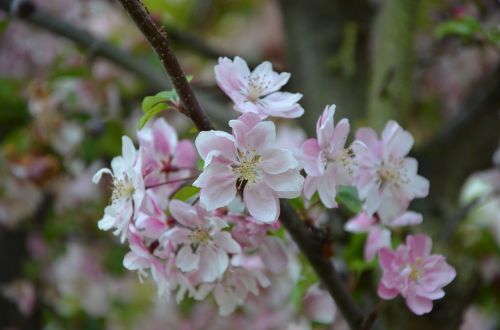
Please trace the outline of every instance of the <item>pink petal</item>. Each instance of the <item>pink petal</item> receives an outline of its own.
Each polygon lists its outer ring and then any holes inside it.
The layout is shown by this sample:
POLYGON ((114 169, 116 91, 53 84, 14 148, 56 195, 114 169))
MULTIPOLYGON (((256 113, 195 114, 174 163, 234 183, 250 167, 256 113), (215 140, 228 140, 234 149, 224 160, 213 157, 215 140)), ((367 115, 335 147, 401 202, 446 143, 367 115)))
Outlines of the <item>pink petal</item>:
POLYGON ((335 128, 333 135, 333 139, 329 142, 332 143, 331 153, 336 153, 343 150, 349 133, 350 129, 349 121, 348 120, 344 118, 339 122, 335 128))
POLYGON ((293 155, 289 150, 281 149, 267 149, 261 154, 262 158, 260 165, 264 171, 270 174, 278 174, 294 168, 298 166, 298 162, 293 155))
POLYGON ((275 222, 279 214, 279 204, 278 199, 274 192, 265 184, 263 182, 255 185, 247 185, 244 189, 243 198, 244 202, 250 213, 256 220, 268 223, 275 222))
POLYGON ((382 283, 380 283, 378 288, 377 293, 380 298, 388 300, 391 299, 395 298, 398 294, 399 293, 396 289, 388 288, 382 283))
POLYGON ((382 134, 382 139, 385 143, 385 149, 384 151, 385 155, 392 155, 400 157, 406 156, 409 152, 414 142, 413 138, 409 132, 403 130, 397 123, 393 121, 389 121, 386 126, 382 134))
POLYGON ((219 153, 216 155, 222 155, 229 159, 235 159, 236 151, 235 145, 235 141, 233 136, 225 132, 219 131, 204 131, 199 133, 195 141, 196 147, 201 158, 205 160, 208 164, 210 162, 214 151, 219 153))
POLYGON ((234 240, 229 232, 217 232, 213 237, 213 239, 217 246, 221 247, 222 249, 228 253, 234 254, 238 254, 241 253, 241 248, 239 244, 234 240))
MULTIPOLYGON (((226 181, 221 181, 220 178, 215 177, 212 179, 208 179, 205 186, 201 189, 200 196, 200 200, 203 205, 209 211, 213 210, 217 208, 226 206, 235 198, 237 190, 236 189, 236 179, 229 177, 226 181)), ((197 186, 195 181, 193 185, 197 186)))
POLYGON ((246 150, 253 149, 257 151, 265 150, 268 146, 273 144, 276 138, 275 127, 274 123, 270 121, 263 121, 258 124, 248 132, 248 134, 246 137, 244 145, 239 145, 240 149, 246 150))
POLYGON ((429 256, 432 248, 432 240, 426 235, 419 234, 417 235, 411 235, 407 236, 406 241, 406 245, 409 247, 411 255, 415 258, 418 257, 424 257, 429 256))
POLYGON ((184 245, 178 252, 176 258, 176 264, 179 269, 184 272, 196 271, 199 267, 200 261, 200 254, 194 253, 192 247, 188 244, 184 245))
POLYGON ((200 219, 196 211, 190 204, 183 202, 179 200, 172 200, 170 203, 170 212, 174 219, 183 225, 192 228, 194 228, 202 223, 203 223, 204 219, 200 219))
POLYGON ((323 148, 327 148, 327 147, 334 139, 334 117, 336 105, 332 105, 330 106, 326 106, 322 114, 319 118, 316 126, 318 141, 319 145, 323 148))
POLYGON ((381 248, 390 247, 391 234, 389 230, 380 228, 373 228, 369 233, 367 240, 365 244, 364 253, 364 257, 365 261, 371 261, 381 248))
MULTIPOLYGON (((263 173, 263 182, 269 187, 273 190, 277 192, 287 192, 294 193, 297 195, 299 195, 302 189, 304 183, 304 179, 297 170, 290 170, 283 173, 272 175, 266 174, 268 173, 263 173)), ((293 197, 287 197, 290 198, 295 198, 293 197)))
POLYGON ((421 214, 411 211, 410 211, 403 213, 403 214, 392 221, 388 222, 388 224, 387 225, 393 228, 405 226, 413 226, 422 223, 423 218, 421 214))
POLYGON ((195 167, 196 163, 196 151, 194 146, 192 142, 188 140, 181 140, 178 144, 174 154, 173 153, 172 165, 178 168, 190 168, 195 167))
POLYGON ((177 134, 173 127, 168 124, 165 119, 159 118, 154 122, 153 127, 153 137, 154 149, 159 153, 163 155, 169 155, 173 153, 177 145, 178 137, 177 139, 177 134))
POLYGON ((213 282, 223 274, 227 268, 229 264, 229 259, 226 252, 225 253, 222 249, 216 248, 212 245, 210 245, 200 248, 200 257, 201 255, 200 269, 199 270, 203 281, 208 282, 213 282))
POLYGON ((282 272, 286 267, 288 263, 288 258, 286 250, 281 240, 275 237, 266 236, 264 241, 259 248, 259 254, 263 262, 268 269, 272 272, 276 274, 282 272))
POLYGON ((366 213, 362 212, 357 216, 353 218, 346 223, 344 227, 345 230, 353 233, 366 232, 370 230, 375 223, 375 218, 373 217, 368 216, 366 213))
POLYGON ((301 156, 300 154, 301 162, 302 166, 303 164, 304 169, 308 175, 317 176, 324 174, 324 165, 321 158, 321 152, 322 150, 318 143, 317 139, 309 139, 304 141, 301 147, 301 156))
POLYGON ((409 295, 411 296, 406 297, 406 303, 408 307, 411 311, 417 315, 422 315, 428 313, 432 310, 433 305, 432 300, 414 295, 409 295))

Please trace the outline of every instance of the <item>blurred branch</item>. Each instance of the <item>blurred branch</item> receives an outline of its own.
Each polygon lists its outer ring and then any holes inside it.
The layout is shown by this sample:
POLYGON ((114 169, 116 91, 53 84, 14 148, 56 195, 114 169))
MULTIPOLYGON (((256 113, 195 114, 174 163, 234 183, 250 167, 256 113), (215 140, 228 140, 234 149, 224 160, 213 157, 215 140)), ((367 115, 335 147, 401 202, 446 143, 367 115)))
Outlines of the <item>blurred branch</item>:
POLYGON ((419 0, 386 0, 381 3, 381 10, 375 22, 374 40, 375 44, 372 60, 373 61, 368 105, 368 116, 370 124, 377 129, 381 129, 388 119, 394 119, 404 124, 411 104, 414 57, 414 41, 419 5, 419 0))
POLYGON ((105 58, 127 70, 133 73, 156 89, 160 90, 172 88, 169 81, 154 67, 147 62, 134 57, 130 54, 106 42, 95 37, 88 32, 74 27, 74 26, 59 19, 48 12, 40 8, 30 1, 22 1, 0 0, 0 9, 13 16, 17 17, 54 34, 70 40, 79 46, 90 51, 93 56, 105 58), (19 4, 14 6, 15 2, 19 4))
POLYGON ((500 92, 500 68, 499 66, 489 79, 475 85, 470 97, 464 104, 464 108, 456 120, 443 130, 432 140, 416 151, 415 155, 419 162, 420 172, 431 181, 430 196, 429 200, 442 201, 451 205, 455 204, 459 193, 465 179, 474 172, 491 167, 493 154, 498 145, 500 137, 500 92))
POLYGON ((336 113, 338 118, 346 117, 354 121, 362 116, 365 106, 367 90, 368 58, 368 36, 372 14, 372 10, 367 0, 312 0, 308 1, 300 0, 279 0, 284 26, 286 51, 289 70, 292 74, 290 82, 293 88, 301 91, 304 96, 300 103, 307 110, 306 115, 301 119, 301 123, 309 133, 314 133, 316 119, 327 104, 335 103, 337 107, 336 113))
MULTIPOLYGON (((86 50, 92 57, 105 59, 134 74, 155 90, 164 90, 171 89, 172 85, 167 77, 163 74, 157 68, 146 61, 135 57, 131 54, 106 42, 96 37, 84 30, 76 28, 72 25, 58 18, 34 4, 32 1, 26 0, 15 1, 11 0, 0 0, 0 10, 5 12, 12 16, 16 17, 54 34, 65 38, 73 42, 78 46, 86 50)), ((211 115, 216 119, 218 123, 227 123, 230 112, 225 110, 227 107, 218 100, 216 95, 204 90, 199 90, 197 92, 211 115)))
MULTIPOLYGON (((320 240, 307 227, 288 203, 281 201, 281 212, 280 221, 290 234, 299 247, 301 251, 306 257, 328 291, 335 301, 342 314, 352 329, 361 329, 364 322, 364 316, 354 302, 350 294, 344 285, 331 260, 327 257, 323 255, 320 240)), ((370 320, 369 325, 373 324, 370 320)))

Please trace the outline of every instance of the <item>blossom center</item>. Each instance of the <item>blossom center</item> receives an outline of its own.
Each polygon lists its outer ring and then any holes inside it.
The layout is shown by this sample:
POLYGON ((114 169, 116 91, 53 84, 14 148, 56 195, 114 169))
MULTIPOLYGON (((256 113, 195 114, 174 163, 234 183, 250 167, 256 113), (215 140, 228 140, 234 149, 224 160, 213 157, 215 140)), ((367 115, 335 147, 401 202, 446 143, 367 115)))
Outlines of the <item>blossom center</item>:
POLYGON ((265 79, 265 75, 261 76, 250 76, 248 79, 248 90, 247 97, 248 101, 252 102, 256 102, 267 88, 269 87, 270 83, 269 81, 265 79))
POLYGON ((382 186, 388 183, 393 184, 398 187, 402 186, 408 183, 409 181, 406 171, 403 165, 403 159, 391 159, 386 163, 382 163, 377 172, 377 175, 382 186))
POLYGON ((233 165, 233 172, 237 175, 240 187, 243 184, 249 183, 251 184, 255 183, 260 179, 260 175, 259 171, 258 166, 261 160, 261 156, 251 153, 238 151, 238 164, 233 165))
POLYGON ((132 197, 135 191, 135 188, 133 184, 127 176, 123 177, 125 178, 117 179, 116 177, 113 181, 113 185, 114 187, 111 198, 113 203, 115 203, 121 200, 127 199, 132 197))
POLYGON ((420 271, 419 267, 422 262, 422 258, 418 257, 417 257, 415 261, 410 267, 411 267, 411 271, 409 276, 412 281, 416 281, 420 279, 422 276, 423 275, 421 269, 420 271))
POLYGON ((193 249, 195 249, 200 245, 204 245, 210 241, 210 228, 195 227, 188 236, 188 238, 191 242, 193 249))

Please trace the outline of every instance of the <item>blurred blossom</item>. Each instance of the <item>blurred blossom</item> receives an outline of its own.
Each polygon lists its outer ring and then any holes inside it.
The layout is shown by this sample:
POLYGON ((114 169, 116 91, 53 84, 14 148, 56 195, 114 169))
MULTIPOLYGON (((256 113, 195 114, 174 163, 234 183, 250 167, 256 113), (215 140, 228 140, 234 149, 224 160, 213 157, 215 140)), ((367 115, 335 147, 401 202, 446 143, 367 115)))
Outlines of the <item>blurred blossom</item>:
POLYGON ((19 279, 1 287, 0 288, 0 292, 4 297, 13 302, 17 305, 17 307, 22 314, 27 317, 31 316, 33 310, 35 306, 35 289, 32 283, 26 280, 19 279))

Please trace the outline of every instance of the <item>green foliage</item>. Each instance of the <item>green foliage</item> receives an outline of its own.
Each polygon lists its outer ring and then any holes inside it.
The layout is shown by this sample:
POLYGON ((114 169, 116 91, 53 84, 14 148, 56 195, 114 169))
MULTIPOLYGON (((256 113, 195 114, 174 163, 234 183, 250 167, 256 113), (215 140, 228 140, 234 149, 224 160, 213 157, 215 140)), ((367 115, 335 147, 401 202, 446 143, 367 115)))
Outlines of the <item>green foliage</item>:
POLYGON ((112 275, 124 275, 127 271, 123 265, 123 259, 126 253, 127 253, 127 249, 122 245, 113 244, 107 246, 104 254, 103 261, 103 265, 104 269, 112 275))
POLYGON ((139 129, 143 128, 146 123, 152 118, 159 113, 163 111, 172 109, 176 109, 175 103, 176 104, 180 101, 174 89, 169 91, 164 91, 160 92, 153 96, 145 97, 142 103, 142 109, 144 113, 139 122, 139 129))
POLYGON ((172 196, 172 199, 177 199, 182 201, 186 201, 188 200, 199 192, 200 188, 199 188, 192 186, 187 186, 182 188, 178 191, 172 196))
POLYGON ((0 79, 0 99, 2 103, 2 107, 0 111, 0 140, 4 138, 10 132, 16 128, 27 123, 30 119, 30 115, 27 109, 26 102, 21 99, 19 91, 21 87, 17 82, 7 79, 0 79))
POLYGON ((121 144, 116 141, 120 141, 125 132, 121 123, 117 121, 108 121, 105 125, 104 134, 98 137, 86 136, 81 145, 81 150, 82 158, 88 162, 104 157, 111 158, 117 155, 121 154, 121 144))
POLYGON ((358 195, 356 188, 349 186, 340 186, 336 198, 336 202, 351 215, 354 215, 360 212, 362 207, 362 203, 358 195))
POLYGON ((372 269, 376 268, 376 259, 370 262, 366 262, 363 257, 364 253, 364 247, 366 239, 367 234, 353 234, 351 237, 349 242, 342 254, 342 258, 347 264, 349 269, 354 273, 359 276, 364 272, 372 269))
POLYGON ((481 25, 475 18, 471 17, 463 17, 463 18, 445 21, 438 26, 436 30, 436 37, 441 38, 448 36, 458 36, 464 38, 471 38, 482 31, 481 25))
POLYGON ((293 306, 298 310, 300 310, 302 306, 302 302, 305 295, 308 289, 313 285, 319 281, 317 276, 304 256, 301 256, 301 275, 299 280, 295 286, 291 293, 291 297, 290 298, 293 306))

